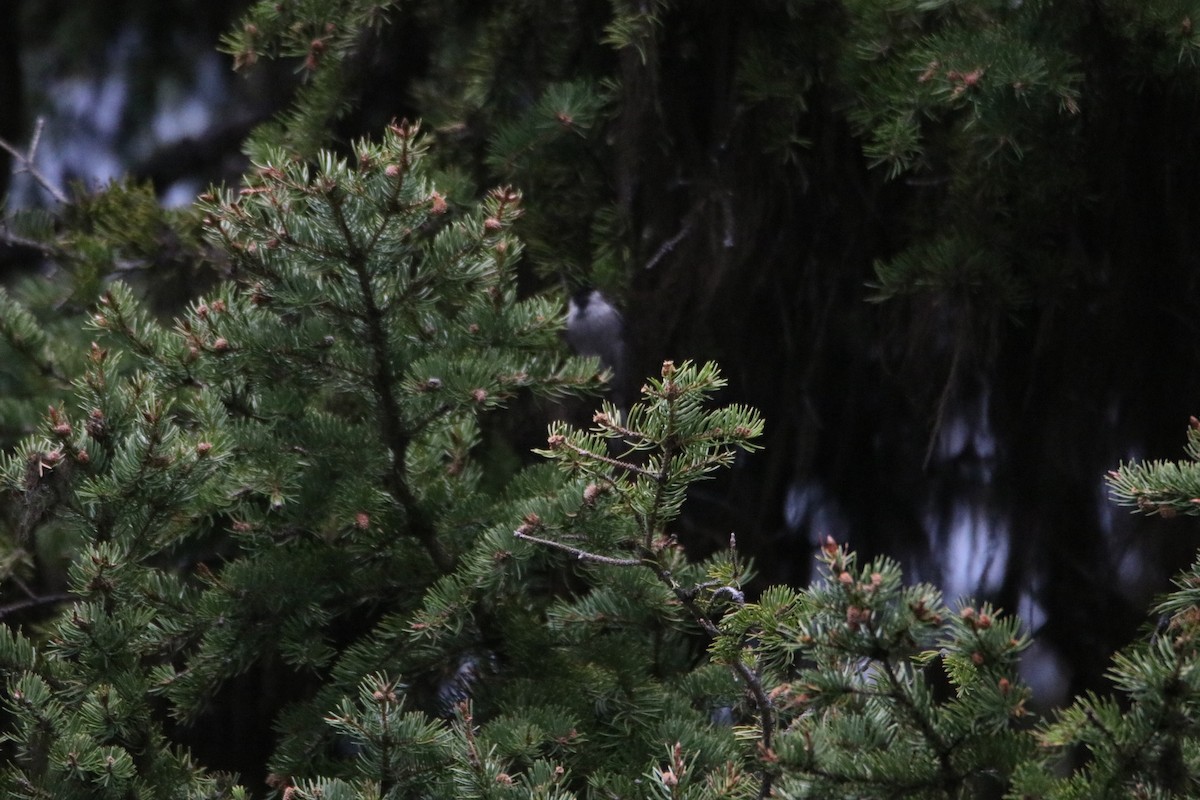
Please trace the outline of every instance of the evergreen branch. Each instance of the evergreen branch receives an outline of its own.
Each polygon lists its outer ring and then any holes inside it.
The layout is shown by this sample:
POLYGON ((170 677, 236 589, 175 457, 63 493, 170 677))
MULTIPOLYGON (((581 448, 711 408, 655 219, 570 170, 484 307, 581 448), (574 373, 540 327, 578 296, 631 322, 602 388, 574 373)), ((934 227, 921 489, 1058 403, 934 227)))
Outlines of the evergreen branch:
POLYGON ((331 364, 327 359, 312 356, 309 350, 284 346, 276 348, 266 347, 264 352, 270 355, 278 357, 282 360, 290 360, 296 363, 305 365, 307 368, 322 372, 327 375, 349 377, 356 379, 367 379, 370 374, 347 364, 331 364))
MULTIPOLYGON (((623 425, 602 412, 592 417, 603 433, 617 433, 631 439, 631 452, 656 447, 657 468, 651 469, 603 454, 575 443, 559 431, 550 435, 548 453, 565 461, 571 470, 599 478, 620 490, 615 479, 602 474, 605 467, 633 477, 632 497, 621 494, 638 525, 640 560, 625 559, 621 562, 646 565, 677 600, 709 639, 714 642, 733 641, 724 635, 698 600, 700 586, 686 589, 676 581, 663 557, 664 550, 659 544, 665 524, 677 514, 683 488, 714 468, 729 462, 721 447, 741 443, 756 435, 757 424, 749 411, 732 407, 735 418, 746 413, 745 421, 737 421, 732 438, 722 430, 728 426, 714 414, 697 421, 695 400, 723 385, 713 364, 697 369, 688 363, 678 367, 668 360, 662 364, 662 382, 653 381, 642 390, 648 402, 631 409, 630 420, 646 415, 647 433, 634 431, 638 424, 623 425)), ((761 717, 759 743, 761 762, 759 798, 770 796, 776 776, 774 742, 777 723, 775 706, 758 673, 744 660, 750 639, 748 631, 738 638, 726 661, 749 693, 761 717)), ((517 536, 584 557, 594 555, 562 543, 530 536, 528 526, 518 530, 517 536)), ((739 591, 722 580, 702 586, 722 585, 713 595, 742 605, 739 591)))
MULTIPOLYGON (((733 660, 732 668, 744 682, 753 697, 761 717, 761 733, 759 739, 761 752, 764 757, 771 758, 775 726, 775 708, 761 681, 761 677, 739 657, 733 660)), ((660 582, 667 586, 709 637, 715 640, 721 637, 721 631, 697 603, 695 593, 684 590, 673 577, 670 571, 655 559, 647 559, 643 562, 652 569, 660 582)), ((765 766, 762 770, 758 797, 762 800, 770 796, 775 777, 765 766)), ((744 650, 745 640, 739 644, 739 650, 744 650)))
POLYGON ((418 432, 423 430, 430 425, 436 420, 445 416, 453 410, 453 406, 448 403, 443 403, 432 410, 423 416, 417 419, 410 425, 410 429, 418 432))
POLYGON ((652 476, 656 482, 655 492, 645 528, 645 546, 649 547, 653 540, 670 475, 670 468, 674 458, 677 441, 677 402, 682 393, 672 378, 675 373, 674 362, 666 361, 662 368, 663 383, 661 397, 666 400, 667 412, 667 422, 661 444, 662 451, 659 474, 652 476))
MULTIPOLYGON (((361 285, 364 275, 369 280, 369 272, 366 267, 366 261, 370 251, 359 245, 346 217, 340 194, 340 188, 336 184, 322 193, 330 209, 334 220, 346 246, 344 256, 358 277, 361 285)), ((369 304, 373 303, 374 294, 368 283, 363 289, 363 296, 364 302, 369 304)))
POLYGON ((51 379, 64 386, 70 385, 71 381, 54 362, 49 356, 48 350, 43 347, 38 353, 35 343, 45 337, 27 310, 10 299, 6 291, 0 286, 0 333, 14 351, 28 361, 43 377, 51 379))
POLYGON ((931 722, 909 695, 904 690, 904 684, 896 673, 894 667, 888 658, 877 659, 883 668, 892 686, 890 696, 904 708, 930 746, 937 757, 943 790, 949 796, 953 795, 955 786, 962 781, 954 767, 950 757, 954 747, 942 739, 931 722))
MULTIPOLYGON (((1170 647, 1173 658, 1169 671, 1162 682, 1163 686, 1178 687, 1178 691, 1164 690, 1159 696, 1164 701, 1144 724, 1149 736, 1131 736, 1119 737, 1095 713, 1091 707, 1085 708, 1086 717, 1101 734, 1114 752, 1111 757, 1116 763, 1106 769, 1107 774, 1104 784, 1104 797, 1109 791, 1119 788, 1124 780, 1131 778, 1140 770, 1150 771, 1158 782, 1172 783, 1172 776, 1162 774, 1163 768, 1161 757, 1152 762, 1148 760, 1151 743, 1158 744, 1164 734, 1173 739, 1185 738, 1178 733, 1178 720, 1190 717, 1186 704, 1188 693, 1181 688, 1187 685, 1184 675, 1188 659, 1188 646, 1177 645, 1170 647)), ((1170 790, 1175 791, 1181 787, 1171 785, 1170 790)))
POLYGON ((465 702, 459 704, 458 710, 461 720, 465 743, 467 748, 467 758, 469 765, 478 773, 482 765, 482 761, 479 755, 475 734, 473 717, 469 703, 465 702))
POLYGON ((647 525, 645 517, 632 501, 631 495, 621 484, 606 473, 596 469, 584 463, 580 468, 584 474, 602 481, 612 489, 625 503, 627 509, 634 517, 640 529, 647 525))
MULTIPOLYGON (((626 439, 647 442, 651 440, 651 436, 647 433, 640 431, 636 431, 620 423, 607 413, 603 412, 598 412, 593 415, 593 420, 601 429, 613 432, 626 439)), ((630 446, 631 452, 637 448, 631 440, 630 446)))
MULTIPOLYGON (((336 261, 344 257, 344 253, 322 246, 320 242, 312 242, 296 238, 288 227, 288 209, 281 204, 273 191, 257 186, 246 186, 239 191, 239 199, 222 210, 236 215, 238 224, 248 231, 255 233, 264 240, 275 238, 290 248, 320 260, 336 261), (240 205, 242 198, 267 194, 274 216, 271 220, 279 225, 277 230, 262 219, 247 215, 240 205)), ((216 231, 227 249, 235 258, 240 265, 246 265, 252 273, 268 277, 277 284, 283 281, 283 273, 262 259, 246 260, 245 255, 234 245, 235 239, 222 227, 217 227, 216 231)), ((303 185, 277 178, 280 186, 302 194, 307 189, 303 185)), ((207 199, 210 195, 201 197, 207 199)))
POLYGON ((503 174, 510 175, 517 173, 516 166, 519 160, 528 153, 536 152, 545 144, 556 140, 560 132, 552 129, 543 131, 528 140, 518 149, 507 153, 502 163, 498 165, 498 170, 503 174))
POLYGON ((384 316, 377 302, 367 263, 368 254, 357 245, 336 190, 324 194, 333 217, 347 244, 347 261, 357 280, 364 307, 367 338, 374 363, 373 390, 379 402, 383 441, 392 453, 392 463, 389 475, 389 490, 408 512, 411 533, 422 543, 439 569, 445 573, 453 572, 455 560, 440 541, 431 522, 419 507, 417 499, 408 483, 406 459, 411 439, 403 421, 399 403, 394 390, 394 381, 384 316))
MULTIPOLYGON (((129 479, 120 494, 120 498, 125 501, 135 501, 142 492, 148 473, 162 469, 156 450, 162 442, 163 435, 160 424, 163 411, 161 407, 154 406, 143 411, 142 416, 150 425, 149 431, 139 431, 138 438, 144 443, 141 457, 138 460, 136 473, 129 479)), ((146 500, 147 513, 140 530, 131 538, 134 544, 142 544, 145 536, 156 524, 159 513, 171 508, 169 493, 159 491, 146 500)), ((106 541, 111 534, 111 530, 97 528, 96 537, 98 541, 106 541)), ((99 515, 107 518, 107 513, 99 515)))
POLYGON ((394 784, 394 780, 392 776, 392 748, 390 718, 390 712, 396 699, 394 684, 383 683, 376 690, 373 696, 377 701, 379 709, 379 723, 381 732, 379 748, 379 757, 380 797, 387 797, 394 784))
POLYGON ((413 137, 417 132, 415 127, 410 128, 406 125, 394 125, 390 126, 400 142, 400 153, 395 174, 392 178, 392 185, 379 223, 369 238, 364 250, 369 253, 374 250, 380 239, 391 223, 396 205, 405 181, 407 177, 410 164, 410 154, 409 150, 413 137))
POLYGON ((644 546, 649 548, 654 538, 658 525, 659 513, 661 508, 669 477, 670 464, 674 455, 670 439, 663 444, 662 461, 662 468, 657 475, 652 476, 656 482, 654 498, 650 507, 650 512, 644 524, 644 546))
POLYGON ((140 336, 134 325, 136 317, 132 322, 127 314, 123 303, 124 293, 119 295, 110 288, 100 298, 101 311, 92 321, 97 327, 117 333, 128 342, 136 353, 152 361, 156 360, 158 350, 151 341, 140 336))

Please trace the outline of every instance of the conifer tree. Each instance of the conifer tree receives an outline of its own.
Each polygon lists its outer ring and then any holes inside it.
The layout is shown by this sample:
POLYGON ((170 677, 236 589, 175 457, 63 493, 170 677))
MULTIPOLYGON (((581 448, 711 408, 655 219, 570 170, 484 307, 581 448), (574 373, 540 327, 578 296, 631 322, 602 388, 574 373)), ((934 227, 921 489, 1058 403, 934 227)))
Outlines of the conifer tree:
MULTIPOLYGON (((24 439, 0 464, 27 540, 53 529, 80 549, 71 562, 70 598, 40 644, 10 631, 0 656, 10 688, 12 758, 3 779, 7 793, 29 797, 222 796, 241 793, 229 777, 206 773, 173 741, 169 733, 202 717, 222 686, 251 670, 267 670, 290 697, 276 723, 282 735, 270 765, 275 788, 295 796, 350 792, 357 796, 483 796, 502 786, 567 786, 570 774, 595 786, 634 786, 665 744, 687 749, 690 767, 702 774, 737 762, 735 739, 708 724, 713 684, 729 707, 741 704, 731 679, 678 688, 700 656, 691 627, 715 629, 690 595, 705 568, 687 563, 667 533, 689 483, 724 464, 761 429, 749 409, 703 410, 703 400, 721 383, 713 367, 671 367, 622 424, 609 408, 604 436, 552 433, 548 453, 568 459, 568 475, 546 467, 514 475, 491 463, 482 417, 525 391, 554 395, 599 387, 595 361, 563 360, 557 338, 562 315, 550 298, 517 299, 513 267, 521 246, 507 231, 520 212, 520 196, 510 188, 493 191, 480 206, 460 208, 434 188, 416 127, 397 123, 378 144, 357 143, 353 162, 322 153, 314 165, 277 152, 234 190, 203 197, 206 235, 229 256, 236 278, 198 299, 170 327, 157 322, 123 283, 107 287, 89 323, 94 335, 71 402, 51 406, 39 434, 24 439), (604 438, 627 440, 628 456, 608 456, 604 438), (542 537, 553 533, 569 541, 586 534, 589 549, 542 537), (477 731, 476 702, 490 723, 477 731)), ((34 339, 35 319, 14 316, 10 345, 34 339)), ((742 664, 762 719, 772 714, 758 678, 742 664)))
MULTIPOLYGON (((628 410, 603 405, 586 429, 555 421, 536 464, 524 467, 500 429, 506 405, 602 391, 598 363, 564 356, 557 295, 517 292, 518 218, 541 269, 620 282, 634 252, 632 158, 613 178, 600 158, 613 134, 629 145, 658 110, 655 88, 669 3, 613 3, 602 27, 617 57, 574 79, 564 67, 548 82, 499 80, 513 32, 535 18, 554 64, 565 65, 587 4, 508 3, 479 26, 460 7, 456 32, 482 44, 471 56, 439 49, 423 92, 466 83, 431 107, 437 152, 416 125, 393 123, 380 136, 322 150, 345 115, 366 45, 391 13, 433 14, 350 0, 341 3, 259 4, 225 43, 242 66, 275 54, 298 59, 308 80, 291 114, 261 130, 248 145, 254 166, 241 185, 204 194, 194 212, 164 213, 144 185, 62 199, 60 219, 29 212, 13 224, 71 277, 55 286, 30 280, 0 294, 0 468, 8 552, 0 567, 8 597, 0 638, 3 703, 0 790, 16 798, 789 797, 833 798, 1186 797, 1197 794, 1196 639, 1198 563, 1155 608, 1161 623, 1113 659, 1114 697, 1090 694, 1038 724, 1017 667, 1028 640, 1019 621, 982 601, 945 601, 932 585, 907 586, 895 560, 866 562, 829 539, 810 587, 769 587, 752 596, 753 564, 735 544, 698 559, 674 538, 689 487, 755 450, 765 426, 753 408, 716 404, 725 381, 714 364, 666 362, 628 410), (231 703, 227 688, 251 676, 272 690, 234 718, 264 717, 274 732, 264 761, 237 775, 199 756, 196 738, 231 703), (170 290, 215 264, 221 273, 173 309, 170 290), (475 195, 481 173, 522 186, 475 195), (494 115, 486 144, 464 122, 494 115)), ((1038 168, 1022 156, 1076 123, 1077 80, 1069 58, 1039 26, 1044 3, 843 3, 841 23, 858 52, 796 62, 803 39, 747 38, 740 87, 756 145, 794 164, 805 145, 797 123, 815 69, 848 58, 842 81, 868 155, 894 174, 918 172, 948 157, 962 177, 946 196, 964 200, 952 228, 879 265, 877 291, 886 296, 931 290, 1023 301, 1030 275, 1008 249, 976 261, 976 212, 1038 168)), ((1111 477, 1116 499, 1162 515, 1198 513, 1192 462, 1121 466, 1111 477)), ((1185 62, 1194 43, 1172 7, 1141 16, 1120 2, 1108 9, 1130 39, 1165 29, 1185 62)), ((637 256, 654 263, 704 221, 733 213, 715 169, 679 234, 637 256)), ((1064 187, 1039 186, 1006 231, 1017 242, 1064 187)), ((789 3, 749 7, 767 18, 827 22, 817 4, 789 3)), ((734 137, 739 118, 712 134, 716 154, 734 137)), ((1188 457, 1200 461, 1200 424, 1192 425, 1188 457)))
MULTIPOLYGON (((335 669, 340 626, 385 624, 389 604, 415 603, 423 586, 452 571, 478 531, 483 470, 471 457, 482 436, 476 417, 527 389, 552 395, 595 385, 595 364, 562 362, 555 349, 559 312, 547 299, 516 302, 512 268, 520 247, 505 231, 520 212, 517 193, 498 189, 476 211, 457 215, 428 182, 416 128, 393 125, 382 144, 360 146, 354 166, 327 155, 317 169, 280 156, 236 191, 208 197, 209 235, 230 254, 240 279, 193 303, 173 329, 155 322, 124 285, 106 289, 91 325, 120 348, 93 343, 72 404, 51 407, 42 436, 26 439, 4 462, 5 481, 21 500, 21 533, 28 538, 50 523, 84 547, 70 581, 81 600, 51 639, 49 664, 62 665, 78 702, 123 702, 122 720, 95 719, 98 730, 57 729, 50 742, 90 735, 89 746, 146 753, 150 696, 161 693, 181 720, 200 713, 214 688, 268 656, 299 671, 335 669), (110 656, 80 656, 100 628, 110 656), (162 559, 179 559, 183 569, 162 569, 162 559)), ((72 777, 26 773, 21 781, 69 793, 72 777)), ((31 749, 23 769, 54 771, 53 759, 31 749)), ((146 776, 120 773, 118 782, 163 779, 148 766, 146 776)))

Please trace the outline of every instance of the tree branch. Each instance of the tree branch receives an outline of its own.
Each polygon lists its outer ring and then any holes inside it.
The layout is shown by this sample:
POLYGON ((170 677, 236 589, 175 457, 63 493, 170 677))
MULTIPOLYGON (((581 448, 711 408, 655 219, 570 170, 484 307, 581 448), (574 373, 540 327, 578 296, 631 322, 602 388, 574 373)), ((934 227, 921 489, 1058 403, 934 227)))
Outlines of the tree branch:
POLYGON ((51 595, 33 596, 28 599, 11 603, 0 607, 0 620, 6 619, 10 615, 30 608, 67 602, 78 599, 76 595, 69 593, 56 593, 51 595))
POLYGON ((7 152, 19 163, 15 173, 26 172, 49 194, 60 204, 68 204, 69 200, 63 192, 56 186, 35 166, 34 161, 42 130, 44 126, 44 119, 38 117, 27 153, 23 153, 4 140, 0 138, 0 147, 7 152))
POLYGON ((453 572, 455 560, 438 538, 432 524, 421 509, 408 483, 406 460, 410 440, 394 390, 394 376, 384 316, 377 302, 367 266, 368 253, 359 246, 352 232, 336 190, 325 194, 326 201, 347 245, 346 258, 357 279, 364 307, 367 338, 374 362, 372 388, 379 402, 383 441, 393 454, 388 488, 408 513, 410 530, 426 549, 438 568, 445 573, 453 572))
MULTIPOLYGON (((763 686, 759 675, 739 658, 731 667, 745 683, 753 698, 761 716, 761 729, 760 744, 764 753, 771 751, 775 726, 774 705, 763 686)), ((659 580, 667 586, 709 637, 715 639, 721 637, 721 631, 708 617, 696 602, 694 595, 684 590, 674 579, 669 570, 654 561, 643 561, 653 569, 659 580)), ((758 797, 762 800, 770 796, 775 776, 764 767, 758 797)))
POLYGON ((644 563, 639 559, 627 559, 611 557, 593 553, 558 542, 533 536, 516 529, 512 534, 517 538, 569 553, 580 560, 617 566, 639 566, 644 563))

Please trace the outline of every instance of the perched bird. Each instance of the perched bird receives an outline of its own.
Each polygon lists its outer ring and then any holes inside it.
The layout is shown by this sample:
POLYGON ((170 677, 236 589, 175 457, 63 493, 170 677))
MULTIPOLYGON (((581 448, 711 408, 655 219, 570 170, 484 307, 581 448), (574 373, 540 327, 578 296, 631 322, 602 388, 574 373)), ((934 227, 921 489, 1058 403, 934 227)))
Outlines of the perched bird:
POLYGON ((600 291, 593 289, 580 289, 570 298, 566 326, 566 340, 577 355, 598 357, 603 367, 613 371, 613 386, 619 386, 623 374, 624 358, 623 320, 619 312, 608 301, 600 291))

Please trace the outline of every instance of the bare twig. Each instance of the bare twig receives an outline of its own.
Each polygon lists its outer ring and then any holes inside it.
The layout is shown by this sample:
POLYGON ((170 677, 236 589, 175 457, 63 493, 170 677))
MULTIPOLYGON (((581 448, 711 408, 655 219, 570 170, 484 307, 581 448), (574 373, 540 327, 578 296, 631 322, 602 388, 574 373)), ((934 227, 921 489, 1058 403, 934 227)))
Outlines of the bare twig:
POLYGON ((58 202, 66 205, 69 201, 65 194, 56 186, 35 166, 34 161, 44 124, 44 119, 38 117, 28 150, 23 153, 4 140, 0 138, 0 148, 8 152, 18 163, 15 173, 26 172, 49 194, 58 202))
POLYGON ((961 336, 954 348, 952 359, 948 374, 939 400, 935 418, 928 442, 922 468, 927 472, 942 431, 948 406, 955 387, 963 349, 964 345, 961 336))
POLYGON ((557 549, 571 554, 580 560, 617 566, 640 566, 643 562, 639 559, 628 559, 611 557, 593 553, 558 542, 533 536, 518 530, 513 532, 516 538, 557 549))
MULTIPOLYGON (((46 256, 55 256, 63 253, 60 249, 52 245, 11 232, 4 223, 0 222, 0 243, 35 250, 46 256)), ((4 144, 0 139, 0 145, 4 144)))
POLYGON ((11 603, 0 607, 0 620, 7 618, 11 614, 39 606, 63 603, 77 599, 76 595, 68 593, 57 593, 48 595, 32 597, 28 599, 11 603))
POLYGON ((608 456, 593 452, 578 446, 565 439, 560 440, 556 439, 550 442, 550 448, 553 449, 557 446, 565 447, 575 453, 595 460, 615 468, 656 480, 660 479, 660 474, 631 463, 612 458, 608 456))
POLYGON ((673 236, 664 242, 645 264, 643 268, 650 271, 681 242, 691 233, 705 204, 704 198, 695 204, 682 221, 680 230, 673 236))

